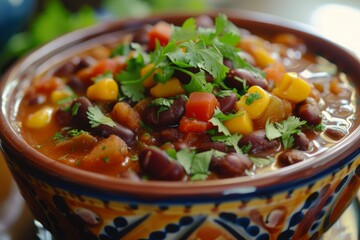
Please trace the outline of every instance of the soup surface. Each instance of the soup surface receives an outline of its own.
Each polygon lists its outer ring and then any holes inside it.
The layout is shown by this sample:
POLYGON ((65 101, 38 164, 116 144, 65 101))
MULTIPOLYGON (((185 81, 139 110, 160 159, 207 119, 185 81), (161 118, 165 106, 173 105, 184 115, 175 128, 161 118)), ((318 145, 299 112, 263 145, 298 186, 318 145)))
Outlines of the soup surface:
POLYGON ((337 69, 335 65, 309 51, 303 40, 289 33, 278 33, 272 36, 257 35, 231 23, 225 15, 219 15, 214 19, 204 16, 187 19, 180 27, 164 22, 146 26, 111 43, 102 43, 64 61, 38 75, 33 81, 20 104, 18 119, 23 137, 28 143, 46 156, 72 167, 135 181, 148 180, 183 181, 196 181, 252 175, 309 160, 338 142, 352 130, 355 113, 355 91, 349 83, 348 76, 337 69))

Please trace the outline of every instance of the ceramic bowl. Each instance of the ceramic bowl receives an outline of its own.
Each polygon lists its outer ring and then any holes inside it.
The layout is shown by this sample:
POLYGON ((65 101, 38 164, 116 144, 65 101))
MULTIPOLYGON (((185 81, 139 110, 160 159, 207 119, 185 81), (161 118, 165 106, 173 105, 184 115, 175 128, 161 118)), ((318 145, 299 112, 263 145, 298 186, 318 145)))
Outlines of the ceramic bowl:
MULTIPOLYGON (((1 83, 1 111, 0 122, 2 151, 25 200, 36 218, 58 239, 248 239, 318 239, 338 218, 355 197, 360 186, 360 126, 359 105, 356 106, 357 112, 354 122, 355 129, 339 143, 309 161, 305 161, 288 167, 250 177, 246 177, 198 182, 168 182, 150 181, 136 182, 104 176, 69 167, 45 157, 27 144, 19 133, 19 127, 15 119, 18 109, 18 105, 32 77, 70 55, 100 41, 109 41, 115 36, 122 35, 137 29, 146 24, 163 20, 176 24, 180 24, 191 15, 160 16, 107 23, 65 35, 45 45, 19 61, 4 76, 1 83)), ((240 11, 226 13, 235 24, 252 31, 269 33, 286 32, 293 33, 302 38, 311 50, 322 55, 333 62, 353 79, 352 83, 357 90, 358 105, 360 97, 360 61, 350 53, 334 43, 319 36, 307 27, 270 16, 240 11)))

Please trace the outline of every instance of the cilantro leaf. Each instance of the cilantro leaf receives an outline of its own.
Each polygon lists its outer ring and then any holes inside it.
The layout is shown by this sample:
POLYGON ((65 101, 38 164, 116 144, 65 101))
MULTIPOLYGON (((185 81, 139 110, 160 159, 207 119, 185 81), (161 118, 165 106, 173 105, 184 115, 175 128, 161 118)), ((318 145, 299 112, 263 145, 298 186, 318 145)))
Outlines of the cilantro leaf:
POLYGON ((173 99, 159 98, 157 98, 150 102, 149 106, 155 106, 159 107, 158 111, 157 112, 158 116, 161 112, 168 110, 170 108, 174 101, 173 99))
POLYGON ((232 135, 222 135, 214 136, 210 139, 215 142, 222 142, 226 144, 227 146, 234 147, 235 151, 240 154, 242 154, 243 153, 241 149, 239 148, 238 143, 239 141, 242 137, 243 136, 236 133, 232 135))
POLYGON ((118 46, 111 52, 110 56, 111 58, 115 56, 128 56, 130 54, 131 50, 132 50, 129 42, 125 42, 127 43, 124 43, 118 46))
POLYGON ((206 71, 212 75, 216 81, 220 81, 221 79, 225 78, 226 74, 229 70, 222 62, 223 58, 220 52, 214 47, 207 47, 203 41, 200 41, 196 43, 192 41, 187 41, 179 44, 179 50, 166 54, 174 64, 180 67, 193 67, 201 69, 206 71), (180 48, 185 48, 185 52, 180 48))
POLYGON ((112 127, 113 127, 116 125, 114 121, 110 118, 105 116, 97 106, 93 106, 89 107, 86 113, 92 128, 94 128, 102 124, 105 125, 112 127))
POLYGON ((176 158, 178 162, 182 165, 185 170, 187 174, 191 174, 191 168, 193 159, 195 155, 195 152, 185 148, 183 149, 182 149, 176 153, 176 158))
POLYGON ((122 91, 122 92, 125 96, 130 98, 132 101, 137 102, 144 98, 145 97, 144 93, 145 89, 142 83, 135 83, 137 84, 125 85, 121 85, 120 87, 122 91))
POLYGON ((250 105, 255 101, 263 97, 257 92, 252 92, 254 93, 250 93, 247 97, 245 101, 246 106, 247 105, 250 105))
POLYGON ((209 120, 213 125, 218 127, 218 131, 219 133, 223 133, 227 136, 230 136, 231 134, 228 129, 227 129, 223 123, 223 121, 225 121, 234 118, 243 114, 244 113, 240 112, 235 114, 231 114, 225 115, 224 112, 223 114, 219 108, 216 108, 214 112, 213 117, 209 120))
POLYGON ((301 121, 296 117, 292 116, 287 119, 281 122, 277 123, 269 123, 269 121, 267 121, 265 128, 266 133, 266 137, 270 140, 272 140, 281 137, 281 140, 283 145, 285 149, 287 149, 291 148, 294 142, 294 139, 292 135, 297 134, 300 132, 299 127, 300 127, 306 124, 305 120, 301 121))
POLYGON ((194 39, 197 35, 196 28, 196 20, 193 18, 187 18, 189 19, 185 20, 181 27, 174 26, 172 35, 171 36, 171 40, 173 40, 177 42, 181 42, 190 40, 194 39))
MULTIPOLYGON (((184 71, 187 73, 191 76, 191 79, 189 83, 185 85, 183 85, 184 90, 188 93, 195 92, 212 92, 214 86, 213 85, 213 84, 207 82, 205 77, 205 73, 204 71, 200 71, 197 73, 195 73, 195 74, 188 71, 184 71)), ((183 69, 178 69, 181 70, 183 69)))
POLYGON ((271 165, 275 160, 274 158, 270 157, 264 158, 254 157, 250 157, 251 161, 253 162, 255 166, 259 168, 261 167, 265 167, 271 165))
POLYGON ((100 74, 97 76, 93 78, 92 77, 92 81, 96 82, 95 83, 100 81, 104 79, 110 78, 113 79, 113 73, 111 71, 107 70, 104 74, 100 74))

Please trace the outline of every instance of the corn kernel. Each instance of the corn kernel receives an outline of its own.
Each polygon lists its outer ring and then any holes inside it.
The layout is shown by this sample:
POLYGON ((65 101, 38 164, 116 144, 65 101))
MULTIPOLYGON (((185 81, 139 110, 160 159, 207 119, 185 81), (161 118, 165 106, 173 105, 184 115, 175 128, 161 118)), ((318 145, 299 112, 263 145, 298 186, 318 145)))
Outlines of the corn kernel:
POLYGON ((261 115, 269 105, 270 99, 269 93, 260 87, 258 86, 253 86, 248 89, 248 90, 247 94, 243 95, 240 99, 236 104, 235 108, 238 110, 242 109, 246 111, 251 119, 256 119, 261 116, 261 115))
MULTIPOLYGON (((154 80, 154 74, 159 71, 158 69, 156 70, 146 78, 145 79, 143 82, 143 86, 147 88, 148 88, 152 87, 156 85, 156 82, 154 80)), ((155 65, 152 62, 141 69, 140 72, 141 77, 145 76, 150 71, 154 68, 155 65)))
POLYGON ((57 103, 61 100, 71 96, 72 95, 71 92, 64 90, 54 90, 51 94, 50 98, 53 103, 57 103))
POLYGON ((302 101, 306 99, 309 95, 311 91, 311 87, 309 83, 299 77, 297 73, 293 72, 289 72, 284 74, 280 82, 279 86, 273 89, 273 94, 283 99, 284 99, 297 103, 302 101))
POLYGON ((263 68, 275 63, 276 61, 271 55, 269 51, 262 47, 254 47, 252 50, 252 54, 255 59, 257 65, 263 68))
POLYGON ((176 78, 171 78, 171 79, 164 83, 159 83, 157 84, 153 87, 150 90, 151 95, 158 98, 162 97, 163 98, 170 97, 185 93, 185 91, 182 86, 180 81, 176 78))
POLYGON ((252 120, 247 112, 243 110, 238 111, 238 112, 240 115, 228 120, 224 121, 224 123, 223 123, 225 126, 229 131, 232 134, 236 133, 241 134, 247 134, 252 132, 253 130, 253 124, 252 120))
POLYGON ((49 107, 45 107, 29 115, 25 123, 26 127, 34 129, 42 128, 47 126, 51 121, 53 110, 53 108, 49 107))
POLYGON ((118 99, 118 90, 119 92, 118 86, 115 80, 110 78, 106 78, 99 81, 88 87, 87 92, 87 97, 92 100, 100 100, 109 101, 118 99))

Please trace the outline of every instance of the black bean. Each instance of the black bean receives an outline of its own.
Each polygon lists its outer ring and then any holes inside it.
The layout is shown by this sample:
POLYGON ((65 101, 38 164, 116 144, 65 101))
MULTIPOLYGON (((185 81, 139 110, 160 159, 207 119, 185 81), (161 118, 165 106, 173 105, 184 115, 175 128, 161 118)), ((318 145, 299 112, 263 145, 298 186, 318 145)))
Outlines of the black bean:
POLYGON ((186 100, 185 96, 180 96, 174 100, 169 109, 165 110, 166 111, 159 112, 159 106, 153 106, 149 105, 144 111, 142 115, 144 123, 151 127, 156 128, 165 128, 176 125, 178 124, 181 118, 185 112, 185 106, 186 100))
POLYGON ((237 100, 237 95, 234 93, 230 93, 230 95, 229 96, 221 97, 217 97, 217 99, 220 105, 220 110, 224 113, 230 113, 234 108, 235 104, 238 99, 237 100))
POLYGON ((290 149, 280 154, 277 158, 277 164, 281 167, 283 167, 291 165, 302 161, 306 159, 306 154, 305 156, 304 152, 294 149, 290 149))
POLYGON ((293 135, 294 139, 294 146, 298 149, 304 151, 308 150, 310 146, 310 142, 306 135, 302 132, 298 133, 300 134, 295 134, 293 135))
POLYGON ((265 79, 260 76, 259 76, 248 70, 242 69, 233 69, 229 71, 225 80, 225 84, 230 87, 238 89, 239 91, 243 91, 244 89, 243 83, 237 79, 245 80, 247 85, 248 86, 252 86, 257 85, 261 87, 266 90, 268 89, 268 83, 265 79))
POLYGON ((63 126, 68 126, 72 124, 72 117, 70 113, 70 111, 67 111, 63 109, 58 109, 55 113, 55 118, 60 125, 63 126))
POLYGON ((300 103, 299 104, 297 110, 297 116, 302 120, 308 121, 307 122, 307 124, 314 126, 315 126, 321 123, 322 119, 321 115, 321 111, 315 99, 308 97, 307 99, 300 103))
POLYGON ((164 152, 159 149, 151 148, 144 148, 139 155, 139 162, 142 169, 146 175, 153 179, 171 181, 178 181, 183 180, 186 174, 184 169, 179 163, 174 160, 170 159, 164 152))
POLYGON ((270 140, 266 137, 265 130, 261 129, 263 130, 257 130, 249 134, 244 135, 240 140, 239 143, 239 147, 246 146, 251 143, 251 147, 249 153, 254 154, 261 153, 278 149, 280 147, 280 143, 277 139, 271 140, 270 140))
POLYGON ((129 129, 117 123, 114 123, 117 125, 113 126, 110 126, 102 124, 94 128, 90 129, 91 132, 98 136, 103 137, 108 137, 111 135, 115 135, 119 137, 124 141, 125 141, 127 145, 131 145, 133 143, 135 136, 134 132, 133 132, 129 129))
POLYGON ((250 170, 253 165, 252 161, 245 155, 243 154, 231 153, 221 157, 213 157, 211 161, 210 168, 210 170, 216 173, 219 177, 224 178, 228 178, 240 176, 244 175, 245 170, 250 170))

